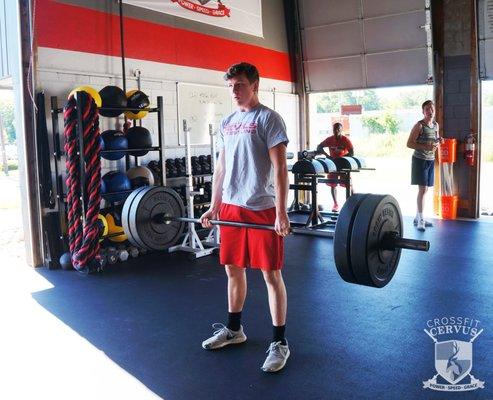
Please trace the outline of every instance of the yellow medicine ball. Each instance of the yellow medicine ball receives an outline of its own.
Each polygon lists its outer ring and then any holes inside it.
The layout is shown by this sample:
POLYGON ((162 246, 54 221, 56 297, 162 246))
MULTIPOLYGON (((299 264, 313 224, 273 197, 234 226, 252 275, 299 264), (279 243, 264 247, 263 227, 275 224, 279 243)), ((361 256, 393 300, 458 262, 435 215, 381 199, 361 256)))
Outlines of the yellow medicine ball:
POLYGON ((76 96, 76 92, 81 91, 88 93, 94 100, 96 104, 97 107, 100 108, 102 104, 102 100, 100 95, 98 91, 95 89, 89 86, 81 86, 74 89, 69 93, 68 98, 70 98, 73 94, 74 98, 76 96))
MULTIPOLYGON (((148 108, 150 103, 148 96, 143 92, 139 90, 131 90, 126 93, 127 101, 127 107, 130 108, 137 108, 135 109, 148 108)), ((144 117, 148 114, 148 111, 141 111, 136 113, 132 111, 125 111, 125 116, 130 119, 140 119, 144 117)))

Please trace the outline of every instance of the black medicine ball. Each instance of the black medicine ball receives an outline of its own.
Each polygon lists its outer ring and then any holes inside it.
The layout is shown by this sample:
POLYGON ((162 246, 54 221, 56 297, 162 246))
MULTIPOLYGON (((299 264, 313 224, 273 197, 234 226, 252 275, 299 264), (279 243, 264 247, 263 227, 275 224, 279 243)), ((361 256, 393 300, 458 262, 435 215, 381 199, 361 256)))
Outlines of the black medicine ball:
MULTIPOLYGON (((126 135, 128 142, 128 150, 135 149, 147 148, 152 147, 152 138, 149 130, 143 127, 139 126, 135 126, 128 129, 126 135)), ((148 153, 148 151, 144 150, 142 151, 134 151, 128 153, 134 156, 142 156, 148 153)))
POLYGON ((116 86, 105 86, 99 93, 101 97, 102 101, 102 109, 99 110, 100 115, 108 117, 116 117, 120 115, 123 111, 115 110, 104 110, 104 108, 125 108, 127 105, 127 99, 124 91, 116 86))

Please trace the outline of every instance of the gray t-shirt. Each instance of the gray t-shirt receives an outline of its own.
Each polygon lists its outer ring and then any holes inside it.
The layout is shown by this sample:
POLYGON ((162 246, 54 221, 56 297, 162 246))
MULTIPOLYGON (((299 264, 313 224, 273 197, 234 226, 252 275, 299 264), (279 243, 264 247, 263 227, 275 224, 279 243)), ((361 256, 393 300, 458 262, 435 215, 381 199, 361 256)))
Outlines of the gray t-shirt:
MULTIPOLYGON (((437 129, 437 125, 434 121, 432 127, 428 126, 423 120, 418 122, 421 124, 422 130, 416 139, 416 143, 423 144, 431 143, 432 142, 436 142, 438 138, 437 129)), ((431 161, 435 159, 435 151, 423 150, 414 150, 413 156, 420 159, 427 160, 431 161)))
POLYGON ((217 139, 217 151, 224 149, 225 157, 225 173, 222 199, 223 203, 233 204, 253 210, 264 210, 275 206, 275 191, 273 181, 273 170, 268 150, 280 143, 288 143, 285 123, 278 113, 261 104, 249 111, 243 112, 238 110, 222 120, 220 129, 217 139))

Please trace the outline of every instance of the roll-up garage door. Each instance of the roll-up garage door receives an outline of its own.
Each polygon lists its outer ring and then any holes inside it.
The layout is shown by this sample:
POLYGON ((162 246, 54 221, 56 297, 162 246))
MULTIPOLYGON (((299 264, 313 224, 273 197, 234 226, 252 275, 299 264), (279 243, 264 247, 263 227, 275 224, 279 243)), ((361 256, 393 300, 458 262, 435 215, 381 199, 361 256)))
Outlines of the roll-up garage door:
POLYGON ((478 9, 479 45, 479 61, 480 79, 493 79, 493 0, 480 0, 478 9))
POLYGON ((428 0, 303 0, 299 2, 303 52, 303 59, 306 89, 310 92, 421 84, 430 82, 432 78, 431 15, 428 0))

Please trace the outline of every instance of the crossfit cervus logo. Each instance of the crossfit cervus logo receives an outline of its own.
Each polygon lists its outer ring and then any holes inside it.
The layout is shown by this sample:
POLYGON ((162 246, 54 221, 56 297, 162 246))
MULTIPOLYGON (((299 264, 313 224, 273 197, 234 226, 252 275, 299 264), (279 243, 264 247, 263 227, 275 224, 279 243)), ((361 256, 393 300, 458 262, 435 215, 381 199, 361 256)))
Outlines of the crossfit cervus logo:
POLYGON ((425 333, 434 341, 435 353, 435 369, 437 374, 427 381, 423 381, 423 388, 426 388, 439 391, 469 391, 484 388, 484 381, 477 380, 471 373, 473 362, 473 342, 484 330, 478 328, 480 321, 475 319, 460 316, 456 317, 452 316, 428 320, 426 324, 429 329, 424 329, 425 333), (453 339, 458 334, 465 336, 469 339, 468 341, 453 339), (443 336, 451 340, 438 341, 436 336, 443 336), (470 377, 470 383, 458 384, 467 377, 470 377))
POLYGON ((188 10, 199 13, 209 16, 214 17, 230 17, 230 9, 223 4, 221 0, 217 0, 217 8, 207 7, 204 5, 212 1, 210 0, 199 0, 195 1, 189 0, 170 0, 173 2, 188 10))

